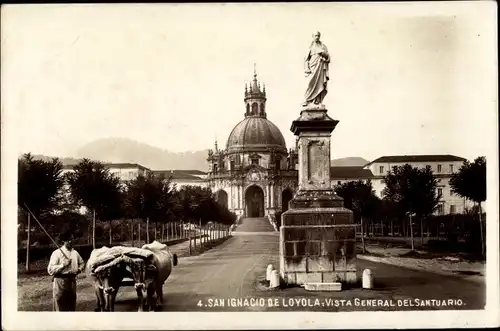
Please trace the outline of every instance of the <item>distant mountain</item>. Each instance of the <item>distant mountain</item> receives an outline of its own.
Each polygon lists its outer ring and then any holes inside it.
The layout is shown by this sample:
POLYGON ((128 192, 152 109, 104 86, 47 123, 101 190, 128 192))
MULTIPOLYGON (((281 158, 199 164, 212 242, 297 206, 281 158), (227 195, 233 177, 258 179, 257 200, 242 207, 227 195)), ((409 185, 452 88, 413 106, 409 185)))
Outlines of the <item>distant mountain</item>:
MULTIPOLYGON (((63 164, 64 165, 75 165, 82 160, 80 159, 73 158, 67 157, 57 157, 63 164)), ((37 154, 32 154, 33 159, 38 160, 49 161, 56 157, 53 156, 49 156, 37 154)), ((22 155, 19 156, 22 157, 22 155)))
POLYGON ((206 171, 208 167, 206 159, 208 155, 208 150, 176 153, 133 140, 126 138, 104 138, 89 143, 78 149, 77 156, 83 158, 88 158, 105 162, 120 163, 137 163, 153 170, 182 169, 189 169, 206 171))
MULTIPOLYGON (((85 145, 76 152, 77 158, 59 157, 64 165, 74 165, 84 158, 88 158, 97 161, 115 163, 137 163, 153 170, 186 170, 184 169, 207 171, 208 167, 206 159, 208 155, 208 150, 176 153, 133 140, 126 138, 107 138, 94 141, 85 145)), ((360 157, 347 157, 331 160, 331 166, 363 166, 370 162, 360 157)), ((53 157, 42 155, 32 155, 36 159, 50 160, 53 157)))
POLYGON ((331 160, 331 166, 363 166, 370 162, 360 157, 345 157, 347 158, 343 158, 335 159, 331 160))

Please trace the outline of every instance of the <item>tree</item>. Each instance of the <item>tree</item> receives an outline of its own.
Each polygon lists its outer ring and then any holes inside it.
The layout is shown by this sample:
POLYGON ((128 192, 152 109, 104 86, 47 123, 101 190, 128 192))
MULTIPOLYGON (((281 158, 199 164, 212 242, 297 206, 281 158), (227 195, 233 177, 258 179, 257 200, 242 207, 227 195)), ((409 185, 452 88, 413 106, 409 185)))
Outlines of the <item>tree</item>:
POLYGON ((18 206, 27 213, 28 217, 27 234, 28 232, 27 243, 27 249, 26 268, 29 272, 29 254, 31 227, 31 211, 38 220, 43 213, 49 212, 58 207, 61 200, 61 192, 64 182, 61 175, 62 169, 62 164, 59 159, 55 158, 49 161, 38 160, 34 160, 30 153, 24 155, 18 161, 18 206))
POLYGON ((351 181, 337 185, 334 188, 335 193, 344 199, 344 207, 353 211, 355 219, 360 219, 361 223, 361 233, 363 252, 365 251, 364 234, 364 224, 363 219, 366 218, 373 220, 379 207, 380 199, 377 197, 370 181, 364 182, 360 180, 356 181, 351 181))
POLYGON ((452 192, 460 196, 478 204, 478 210, 481 239, 481 250, 484 257, 485 253, 485 245, 483 232, 482 217, 481 203, 486 200, 486 158, 482 156, 476 158, 471 164, 468 160, 464 161, 458 172, 453 174, 450 180, 450 185, 452 189, 452 192))
POLYGON ((109 244, 112 245, 112 221, 118 219, 122 218, 124 214, 124 193, 122 188, 118 177, 111 175, 109 175, 107 179, 102 184, 102 194, 107 198, 101 202, 102 204, 98 213, 100 219, 109 222, 109 244))
POLYGON ((73 171, 66 174, 66 179, 69 185, 72 198, 76 204, 82 205, 92 212, 92 243, 94 248, 96 247, 95 238, 96 222, 96 218, 107 218, 111 209, 117 208, 117 200, 119 200, 119 179, 108 171, 110 170, 100 162, 84 159, 74 166, 73 171))
POLYGON ((436 209, 441 198, 437 193, 437 180, 433 174, 429 165, 424 168, 412 167, 409 163, 402 166, 395 166, 388 172, 384 178, 385 187, 382 192, 384 199, 393 203, 395 213, 400 216, 405 215, 410 216, 410 230, 412 249, 414 249, 413 232, 412 215, 417 216, 421 222, 421 235, 423 232, 422 220, 432 214, 436 209))
POLYGON ((149 243, 149 220, 155 221, 155 235, 158 221, 170 220, 176 215, 173 212, 176 206, 175 188, 170 179, 165 179, 165 177, 156 175, 150 172, 146 176, 141 175, 134 179, 126 183, 126 189, 125 206, 130 216, 145 220, 146 218, 147 240, 149 243))

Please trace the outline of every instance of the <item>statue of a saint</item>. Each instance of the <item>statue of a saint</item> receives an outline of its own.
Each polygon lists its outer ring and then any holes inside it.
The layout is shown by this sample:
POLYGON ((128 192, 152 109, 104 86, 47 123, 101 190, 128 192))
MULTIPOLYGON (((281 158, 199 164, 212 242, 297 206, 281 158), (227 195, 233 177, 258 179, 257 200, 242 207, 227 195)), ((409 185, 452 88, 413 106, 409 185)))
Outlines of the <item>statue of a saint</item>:
POLYGON ((329 67, 330 57, 326 45, 320 41, 320 32, 313 33, 313 40, 310 46, 308 54, 305 59, 305 73, 308 78, 308 86, 305 95, 305 101, 302 106, 306 106, 309 104, 321 105, 323 100, 327 93, 327 83, 329 79, 329 67))

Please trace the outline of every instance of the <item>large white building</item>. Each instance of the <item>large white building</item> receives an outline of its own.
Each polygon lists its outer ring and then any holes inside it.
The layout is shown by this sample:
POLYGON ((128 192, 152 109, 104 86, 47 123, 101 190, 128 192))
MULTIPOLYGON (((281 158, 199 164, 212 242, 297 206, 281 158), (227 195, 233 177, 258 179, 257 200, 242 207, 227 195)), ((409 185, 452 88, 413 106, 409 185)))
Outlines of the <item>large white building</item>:
POLYGON ((364 166, 363 169, 368 170, 373 174, 372 180, 372 184, 377 195, 382 197, 382 192, 385 186, 383 182, 383 178, 392 167, 397 166, 401 166, 405 164, 409 164, 414 167, 423 168, 430 166, 438 181, 437 193, 441 195, 441 201, 435 214, 449 214, 462 213, 467 209, 471 208, 473 203, 453 193, 449 182, 453 173, 457 172, 465 160, 464 158, 448 154, 446 155, 407 155, 385 156, 378 158, 364 166))

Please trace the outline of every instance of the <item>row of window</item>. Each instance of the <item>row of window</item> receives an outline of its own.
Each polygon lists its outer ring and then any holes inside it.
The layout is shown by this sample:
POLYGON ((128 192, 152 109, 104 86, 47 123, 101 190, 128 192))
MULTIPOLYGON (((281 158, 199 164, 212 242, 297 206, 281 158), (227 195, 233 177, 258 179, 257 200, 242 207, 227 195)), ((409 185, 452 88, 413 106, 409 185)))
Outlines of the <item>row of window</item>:
MULTIPOLYGON (((437 212, 438 215, 444 215, 445 211, 444 209, 444 205, 443 204, 439 204, 441 205, 438 205, 437 212)), ((449 208, 449 213, 451 214, 455 214, 456 212, 456 206, 454 205, 450 205, 449 208)))
MULTIPOLYGON (((454 171, 454 166, 453 164, 449 164, 449 173, 453 173, 454 171)), ((442 166, 443 165, 439 164, 437 166, 437 173, 442 173, 442 166)), ((385 174, 384 169, 385 171, 384 166, 380 166, 379 169, 380 174, 385 174)), ((428 166, 430 166, 429 164, 428 166)))

